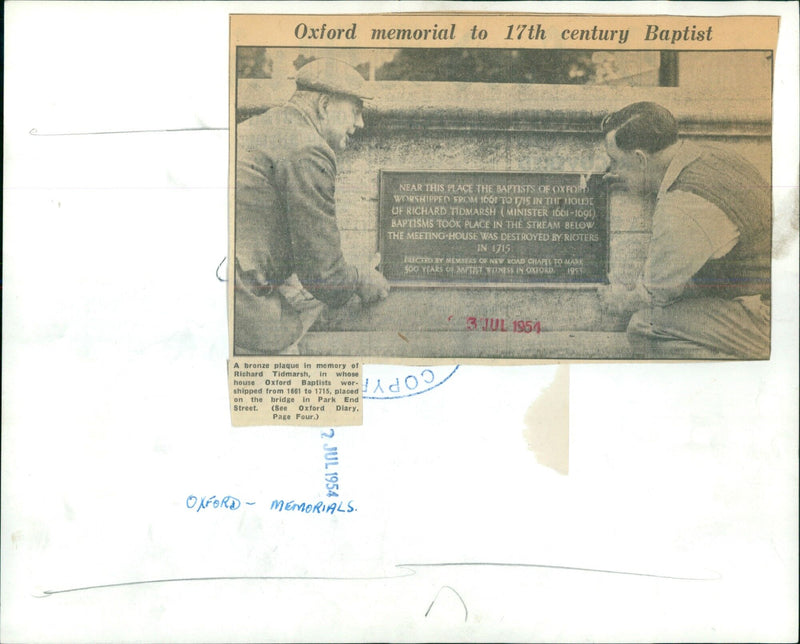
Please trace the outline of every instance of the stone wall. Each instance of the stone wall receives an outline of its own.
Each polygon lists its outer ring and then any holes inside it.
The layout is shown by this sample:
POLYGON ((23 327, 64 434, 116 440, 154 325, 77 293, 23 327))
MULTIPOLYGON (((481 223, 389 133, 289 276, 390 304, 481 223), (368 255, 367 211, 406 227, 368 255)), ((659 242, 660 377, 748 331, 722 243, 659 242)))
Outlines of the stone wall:
MULTIPOLYGON (((672 88, 506 85, 455 83, 373 82, 369 87, 376 98, 365 107, 365 127, 338 158, 337 209, 345 254, 353 262, 372 255, 378 249, 378 170, 460 170, 551 172, 601 171, 607 163, 599 126, 605 114, 637 100, 654 100, 674 112, 683 136, 701 143, 733 148, 752 161, 765 177, 770 177, 770 99, 719 97, 672 88)), ((479 289, 436 287, 395 287, 387 301, 365 310, 356 301, 318 321, 316 331, 382 331, 459 332, 451 320, 468 316, 539 320, 544 331, 620 331, 627 321, 601 313, 595 287, 580 285, 564 287, 516 288, 505 285, 499 288, 479 289)), ((649 240, 652 204, 616 191, 610 199, 610 273, 614 279, 632 283, 641 269, 649 240)), ((239 84, 238 107, 243 114, 251 114, 283 102, 293 92, 292 82, 244 80, 239 84)))

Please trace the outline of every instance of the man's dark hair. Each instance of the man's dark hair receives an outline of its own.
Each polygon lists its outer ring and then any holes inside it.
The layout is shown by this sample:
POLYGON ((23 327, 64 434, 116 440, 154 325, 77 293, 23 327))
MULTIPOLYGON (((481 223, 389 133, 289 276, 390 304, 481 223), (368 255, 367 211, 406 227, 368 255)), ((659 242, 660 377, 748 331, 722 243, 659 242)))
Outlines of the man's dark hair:
POLYGON ((649 153, 660 151, 673 144, 677 141, 677 124, 673 115, 665 108, 653 102, 638 102, 629 105, 616 112, 609 115, 602 121, 602 130, 605 135, 616 129, 615 141, 618 148, 627 151, 639 149, 649 153))

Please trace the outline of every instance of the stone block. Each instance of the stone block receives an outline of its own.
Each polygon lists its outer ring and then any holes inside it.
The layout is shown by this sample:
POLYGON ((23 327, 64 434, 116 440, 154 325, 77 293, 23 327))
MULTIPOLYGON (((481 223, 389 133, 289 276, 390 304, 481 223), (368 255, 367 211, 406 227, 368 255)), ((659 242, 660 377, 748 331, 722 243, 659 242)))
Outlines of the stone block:
POLYGON ((610 281, 631 285, 635 283, 643 267, 647 254, 650 238, 650 233, 630 232, 619 232, 611 234, 610 247, 610 256, 609 269, 610 281))
POLYGON ((652 225, 652 212, 654 205, 654 198, 645 199, 631 194, 624 190, 612 190, 609 196, 610 228, 611 232, 650 232, 652 225))
POLYGON ((340 230, 343 254, 347 262, 357 264, 368 261, 378 252, 378 239, 376 229, 366 230, 358 230, 347 229, 340 230))
POLYGON ((624 333, 610 332, 543 332, 539 334, 525 334, 466 332, 411 331, 406 333, 392 332, 310 332, 300 341, 300 351, 304 355, 374 356, 378 362, 381 356, 394 356, 404 358, 449 358, 453 356, 475 359, 492 359, 497 358, 547 360, 557 359, 580 360, 626 359, 633 356, 624 333))
POLYGON ((603 322, 596 289, 531 288, 527 289, 426 287, 420 288, 394 287, 387 300, 364 308, 356 296, 343 308, 326 312, 324 319, 319 321, 316 328, 329 331, 366 331, 371 329, 403 332, 412 330, 451 331, 467 330, 467 317, 504 319, 506 328, 511 329, 514 320, 540 321, 543 332, 569 329, 591 331, 602 329, 603 322))

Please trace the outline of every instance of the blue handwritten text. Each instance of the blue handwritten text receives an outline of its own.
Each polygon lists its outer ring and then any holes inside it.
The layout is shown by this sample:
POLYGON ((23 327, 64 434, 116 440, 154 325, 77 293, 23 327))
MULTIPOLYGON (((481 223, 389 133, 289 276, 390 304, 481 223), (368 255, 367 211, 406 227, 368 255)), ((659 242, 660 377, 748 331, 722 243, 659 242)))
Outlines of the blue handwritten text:
MULTIPOLYGON (((207 497, 204 496, 199 498, 193 494, 186 497, 186 507, 189 509, 195 509, 197 513, 201 510, 209 508, 217 509, 238 510, 242 505, 240 500, 233 496, 227 495, 219 499, 214 495, 207 497)), ((245 502, 245 505, 255 505, 255 502, 245 502)))
POLYGON ((343 501, 328 503, 321 501, 315 503, 309 502, 304 502, 298 503, 293 500, 288 501, 280 500, 273 500, 270 507, 270 510, 291 512, 291 511, 309 514, 328 514, 333 515, 337 513, 351 513, 357 511, 353 501, 347 501, 346 506, 343 501))

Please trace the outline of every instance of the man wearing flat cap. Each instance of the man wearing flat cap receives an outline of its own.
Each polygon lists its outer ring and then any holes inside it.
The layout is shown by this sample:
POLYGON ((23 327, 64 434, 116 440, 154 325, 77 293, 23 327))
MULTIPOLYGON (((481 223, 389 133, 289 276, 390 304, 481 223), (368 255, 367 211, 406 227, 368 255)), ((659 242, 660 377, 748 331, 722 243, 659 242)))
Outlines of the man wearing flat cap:
POLYGON ((365 305, 387 298, 390 285, 374 267, 349 265, 343 258, 335 206, 336 154, 345 149, 351 135, 363 127, 362 100, 370 98, 364 92, 364 80, 354 68, 336 59, 316 59, 297 70, 295 93, 286 104, 249 119, 238 125, 235 206, 235 249, 234 336, 235 354, 281 354, 298 353, 297 343, 326 306, 341 307, 356 293, 365 305))
POLYGON ((656 103, 642 102, 629 105, 605 118, 602 128, 611 165, 608 177, 639 196, 656 196, 649 250, 638 284, 632 290, 613 283, 601 292, 601 300, 611 311, 633 313, 627 328, 628 339, 640 358, 732 358, 763 359, 769 357, 770 319, 771 205, 769 186, 747 160, 730 150, 699 145, 678 139, 677 124, 671 112, 656 103))

